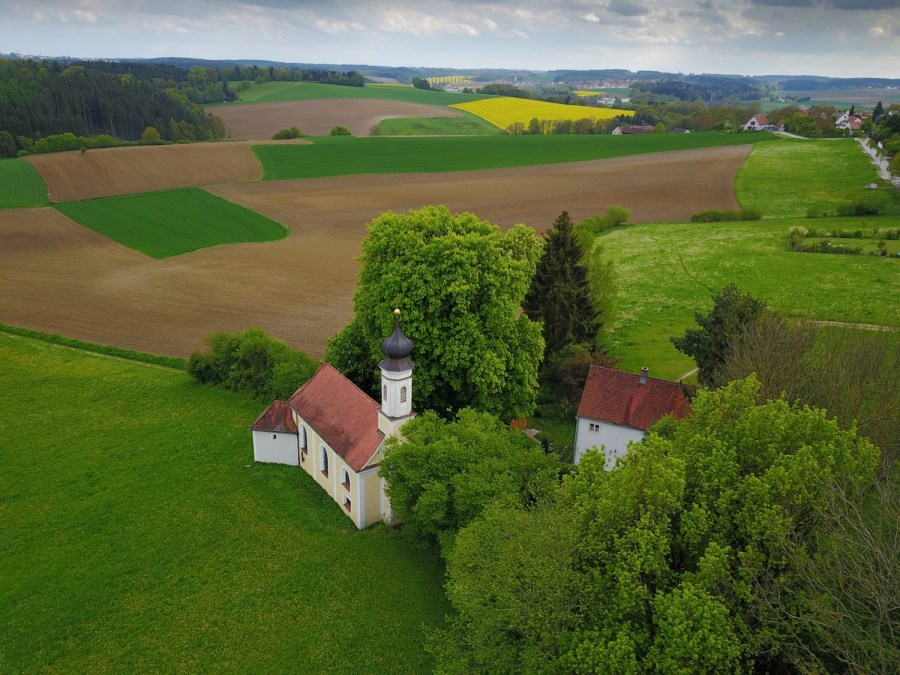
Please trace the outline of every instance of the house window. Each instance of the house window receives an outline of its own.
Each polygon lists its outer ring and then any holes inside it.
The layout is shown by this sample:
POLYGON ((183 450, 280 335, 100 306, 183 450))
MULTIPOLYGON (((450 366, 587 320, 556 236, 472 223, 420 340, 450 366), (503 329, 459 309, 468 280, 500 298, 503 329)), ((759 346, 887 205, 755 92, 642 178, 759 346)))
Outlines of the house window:
POLYGON ((594 432, 599 432, 600 428, 600 424, 598 423, 589 423, 589 431, 594 432))
POLYGON ((400 390, 400 402, 404 404, 407 400, 407 387, 403 386, 400 390))
POLYGON ((305 426, 301 425, 301 448, 305 451, 307 448, 307 432, 305 426))
POLYGON ((341 472, 341 484, 346 490, 350 490, 350 478, 349 473, 346 468, 342 467, 341 472))
POLYGON ((352 507, 351 500, 345 495, 343 498, 342 504, 345 509, 349 512, 351 512, 352 507))
POLYGON ((328 456, 326 447, 322 445, 321 450, 321 455, 322 459, 321 463, 323 476, 328 476, 328 456))

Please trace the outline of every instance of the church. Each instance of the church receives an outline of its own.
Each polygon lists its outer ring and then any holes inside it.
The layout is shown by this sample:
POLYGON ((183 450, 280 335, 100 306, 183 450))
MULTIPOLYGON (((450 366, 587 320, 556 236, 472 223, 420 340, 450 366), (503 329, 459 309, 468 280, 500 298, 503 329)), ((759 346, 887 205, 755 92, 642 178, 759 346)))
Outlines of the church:
POLYGON ((415 363, 410 359, 413 344, 401 331, 399 319, 400 311, 396 308, 394 331, 382 343, 383 360, 378 364, 381 371, 381 400, 379 404, 329 364, 325 364, 286 401, 274 401, 251 426, 255 461, 301 466, 338 504, 360 530, 378 521, 392 522, 391 507, 378 472, 385 440, 398 434, 400 427, 415 416, 412 410, 412 375, 415 363))

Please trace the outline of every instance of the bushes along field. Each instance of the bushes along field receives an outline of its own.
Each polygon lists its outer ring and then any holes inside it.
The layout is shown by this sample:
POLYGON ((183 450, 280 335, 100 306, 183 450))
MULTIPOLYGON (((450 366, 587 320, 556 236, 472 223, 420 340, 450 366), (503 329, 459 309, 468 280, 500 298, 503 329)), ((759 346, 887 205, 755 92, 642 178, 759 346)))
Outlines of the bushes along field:
POLYGON ((121 672, 218 670, 240 672, 278 672, 299 667, 312 672, 344 671, 361 663, 376 672, 427 672, 432 665, 424 653, 424 632, 439 625, 448 608, 441 589, 442 565, 396 532, 379 526, 359 533, 322 488, 296 467, 253 464, 250 429, 261 405, 223 390, 198 386, 184 373, 93 355, 27 339, 0 335, 0 360, 3 364, 4 405, 0 407, 0 458, 4 516, 0 521, 0 578, 4 579, 0 615, 0 671, 121 672))
POLYGON ((31 164, 20 159, 2 159, 0 163, 0 208, 15 208, 47 205, 47 187, 39 173, 31 164))
POLYGON ((612 136, 568 136, 564 135, 524 136, 370 138, 316 138, 312 144, 296 145, 261 145, 252 147, 263 167, 265 180, 283 180, 359 174, 409 173, 477 170, 595 160, 647 153, 705 148, 726 145, 776 142, 769 134, 728 134, 708 133, 616 137, 612 136))
POLYGON ((74 220, 124 245, 156 258, 165 258, 211 246, 230 243, 271 241, 283 238, 288 230, 279 223, 246 208, 233 204, 200 189, 185 189, 58 204, 54 207, 74 220))

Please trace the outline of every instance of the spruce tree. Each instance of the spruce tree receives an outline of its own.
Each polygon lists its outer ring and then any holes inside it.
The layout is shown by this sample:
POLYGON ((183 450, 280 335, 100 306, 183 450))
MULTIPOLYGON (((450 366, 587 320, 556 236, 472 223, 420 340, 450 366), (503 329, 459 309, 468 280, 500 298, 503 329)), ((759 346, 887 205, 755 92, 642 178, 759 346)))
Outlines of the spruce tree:
POLYGON ((552 229, 545 234, 545 248, 523 306, 525 313, 533 320, 543 321, 543 334, 545 342, 545 355, 553 354, 569 344, 591 343, 600 327, 588 277, 588 271, 582 260, 584 252, 575 235, 573 223, 565 210, 556 220, 552 229))

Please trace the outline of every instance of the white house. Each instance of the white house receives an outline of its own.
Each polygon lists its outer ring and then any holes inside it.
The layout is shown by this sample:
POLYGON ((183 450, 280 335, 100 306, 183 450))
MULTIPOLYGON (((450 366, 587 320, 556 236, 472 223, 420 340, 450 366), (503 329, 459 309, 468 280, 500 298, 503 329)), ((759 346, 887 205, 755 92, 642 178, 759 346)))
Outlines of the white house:
POLYGON ((669 413, 678 418, 684 417, 690 410, 680 384, 649 377, 647 368, 643 368, 640 376, 609 368, 592 365, 588 374, 576 418, 575 448, 573 461, 577 465, 588 450, 596 447, 606 458, 606 471, 614 468, 617 459, 626 453, 630 442, 643 440, 648 427, 669 413))
POLYGON ((770 123, 766 115, 761 113, 754 116, 742 126, 745 131, 753 131, 770 130, 774 128, 770 123))
POLYGON ((413 344, 400 330, 399 310, 395 310, 395 329, 381 346, 385 358, 379 364, 382 375, 382 396, 380 405, 329 364, 323 364, 308 382, 298 388, 288 401, 276 401, 265 410, 251 427, 255 461, 299 465, 341 506, 357 527, 361 529, 380 520, 390 522, 392 515, 383 480, 377 475, 385 439, 397 434, 404 423, 414 417, 412 410, 412 375, 414 364, 410 357, 413 344))

